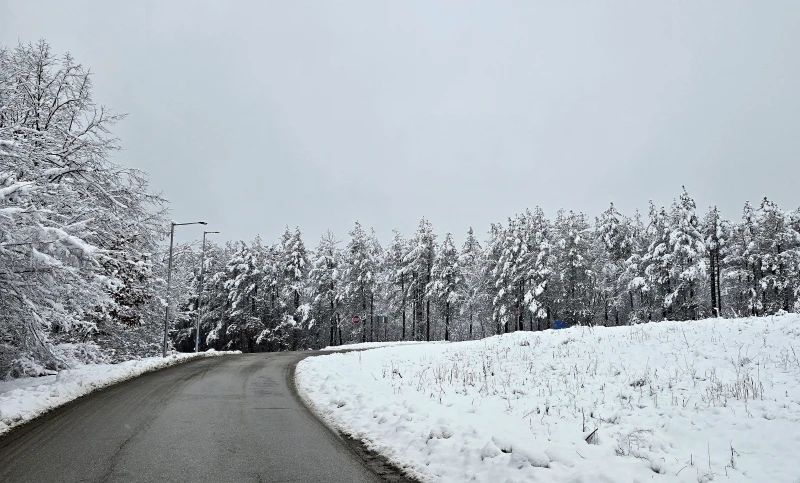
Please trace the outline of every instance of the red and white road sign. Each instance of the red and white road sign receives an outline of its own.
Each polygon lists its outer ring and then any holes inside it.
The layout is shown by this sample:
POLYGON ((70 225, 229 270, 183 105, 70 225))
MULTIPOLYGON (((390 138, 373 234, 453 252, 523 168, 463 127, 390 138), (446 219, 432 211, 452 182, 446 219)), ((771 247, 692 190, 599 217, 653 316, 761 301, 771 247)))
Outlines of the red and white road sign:
POLYGON ((354 315, 353 318, 353 323, 357 325, 358 324, 362 321, 358 315, 354 315))

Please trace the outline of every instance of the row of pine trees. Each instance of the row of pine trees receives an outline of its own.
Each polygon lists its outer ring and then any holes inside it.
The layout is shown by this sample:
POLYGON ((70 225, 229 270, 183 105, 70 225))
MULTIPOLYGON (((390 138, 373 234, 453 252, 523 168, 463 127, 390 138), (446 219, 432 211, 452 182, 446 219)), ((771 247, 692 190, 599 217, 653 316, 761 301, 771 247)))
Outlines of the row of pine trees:
POLYGON ((800 209, 788 213, 766 198, 756 206, 746 203, 739 221, 724 220, 716 207, 698 215, 695 203, 685 189, 669 208, 650 205, 648 217, 623 215, 612 205, 593 220, 583 213, 561 210, 550 220, 541 209, 527 210, 491 227, 482 241, 471 228, 458 248, 451 233, 439 237, 425 218, 411 238, 396 231, 387 246, 382 246, 374 232, 357 223, 345 241, 328 232, 312 250, 307 247, 300 230, 287 230, 280 241, 268 246, 257 240, 209 247, 206 256, 206 279, 198 296, 199 259, 196 247, 184 246, 181 270, 185 288, 179 318, 171 336, 179 350, 193 349, 194 323, 200 316, 202 347, 259 351, 312 348, 356 342, 396 340, 466 340, 519 330, 553 329, 554 323, 615 326, 653 321, 765 315, 800 310, 800 209), (362 323, 352 323, 357 314, 362 323))
MULTIPOLYGON (((729 222, 714 208, 699 216, 692 198, 684 191, 668 209, 651 206, 648 216, 624 216, 612 206, 592 220, 583 213, 560 211, 551 219, 539 208, 518 214, 480 234, 469 230, 459 245, 451 234, 437 235, 429 221, 423 219, 414 235, 395 234, 382 246, 374 232, 357 224, 343 241, 329 232, 310 249, 299 230, 288 230, 277 243, 243 242, 209 246, 201 285, 199 247, 193 244, 176 247, 172 301, 177 301, 178 315, 170 323, 172 341, 180 351, 194 348, 195 322, 200 320, 202 348, 260 351, 309 348, 363 341, 406 340, 466 340, 517 330, 542 330, 560 323, 618 325, 672 319, 761 315, 800 310, 799 211, 784 211, 767 199, 755 205, 745 204, 742 214, 729 222)), ((160 353, 168 262, 164 239, 167 232, 166 200, 149 191, 147 174, 115 164, 112 156, 121 147, 112 130, 125 117, 94 101, 91 72, 68 55, 56 55, 45 41, 0 48, 0 378, 44 374, 83 362, 116 361, 160 353)))

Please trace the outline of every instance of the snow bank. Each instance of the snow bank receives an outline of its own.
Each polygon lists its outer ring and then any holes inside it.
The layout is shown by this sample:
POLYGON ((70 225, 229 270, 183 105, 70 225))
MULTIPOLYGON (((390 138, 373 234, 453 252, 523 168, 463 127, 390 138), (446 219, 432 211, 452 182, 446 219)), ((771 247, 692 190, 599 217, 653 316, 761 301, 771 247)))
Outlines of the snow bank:
POLYGON ((297 367, 297 386, 319 413, 338 429, 360 439, 424 481, 441 482, 487 481, 496 482, 537 481, 560 482, 704 482, 713 480, 738 481, 800 482, 800 353, 800 316, 794 314, 771 318, 653 323, 630 327, 586 328, 538 332, 520 332, 473 342, 404 346, 304 359, 297 367))
POLYGON ((165 358, 154 357, 128 361, 117 364, 88 364, 73 369, 61 371, 56 375, 32 378, 22 378, 9 381, 0 381, 0 435, 15 427, 29 421, 59 406, 99 389, 136 377, 145 373, 195 359, 233 354, 238 352, 217 352, 212 350, 198 354, 176 353, 165 358))
POLYGON ((390 347, 410 345, 429 344, 440 344, 445 342, 430 342, 408 341, 397 341, 393 342, 370 342, 349 344, 338 346, 329 346, 320 350, 327 351, 338 351, 361 350, 372 349, 386 347, 390 347))

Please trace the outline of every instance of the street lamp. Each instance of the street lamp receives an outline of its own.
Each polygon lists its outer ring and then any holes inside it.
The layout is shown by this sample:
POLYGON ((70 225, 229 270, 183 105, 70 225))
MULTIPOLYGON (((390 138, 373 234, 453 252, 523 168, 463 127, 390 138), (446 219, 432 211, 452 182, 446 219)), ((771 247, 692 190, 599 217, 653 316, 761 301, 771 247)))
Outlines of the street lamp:
POLYGON ((198 224, 207 225, 207 223, 203 221, 198 222, 180 223, 171 222, 169 258, 168 260, 167 289, 166 306, 164 327, 163 348, 163 357, 166 357, 167 353, 168 333, 168 324, 170 312, 171 298, 171 274, 173 250, 174 230, 175 226, 181 226, 198 224))
POLYGON ((206 234, 219 234, 219 231, 204 231, 203 236, 201 256, 201 262, 198 293, 198 306, 196 319, 196 336, 195 353, 199 352, 200 338, 200 322, 202 310, 203 279, 204 273, 204 262, 206 242, 206 234))

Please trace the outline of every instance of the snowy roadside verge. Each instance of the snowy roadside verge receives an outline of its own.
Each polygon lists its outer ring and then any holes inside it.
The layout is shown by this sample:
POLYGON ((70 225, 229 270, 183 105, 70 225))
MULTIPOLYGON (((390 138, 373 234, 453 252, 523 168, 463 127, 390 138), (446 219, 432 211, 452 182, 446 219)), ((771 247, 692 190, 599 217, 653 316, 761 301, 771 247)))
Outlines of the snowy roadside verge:
POLYGON ((335 429, 361 441, 419 480, 435 482, 487 481, 614 482, 706 482, 710 480, 800 482, 796 457, 800 446, 800 316, 793 314, 779 317, 652 323, 632 327, 590 328, 508 334, 479 341, 448 344, 426 344, 320 356, 299 362, 296 372, 297 391, 315 411, 335 429))
POLYGON ((134 378, 143 374, 196 359, 236 354, 241 352, 225 352, 210 351, 197 354, 193 353, 175 353, 167 357, 154 357, 128 361, 116 364, 91 364, 61 371, 56 375, 32 378, 22 378, 9 381, 0 381, 0 435, 43 414, 78 398, 103 388, 134 378))
POLYGON ((322 351, 331 352, 374 349, 386 347, 390 347, 425 344, 443 344, 446 342, 431 342, 409 341, 396 341, 392 342, 369 342, 349 344, 337 346, 328 346, 320 350, 322 351))

